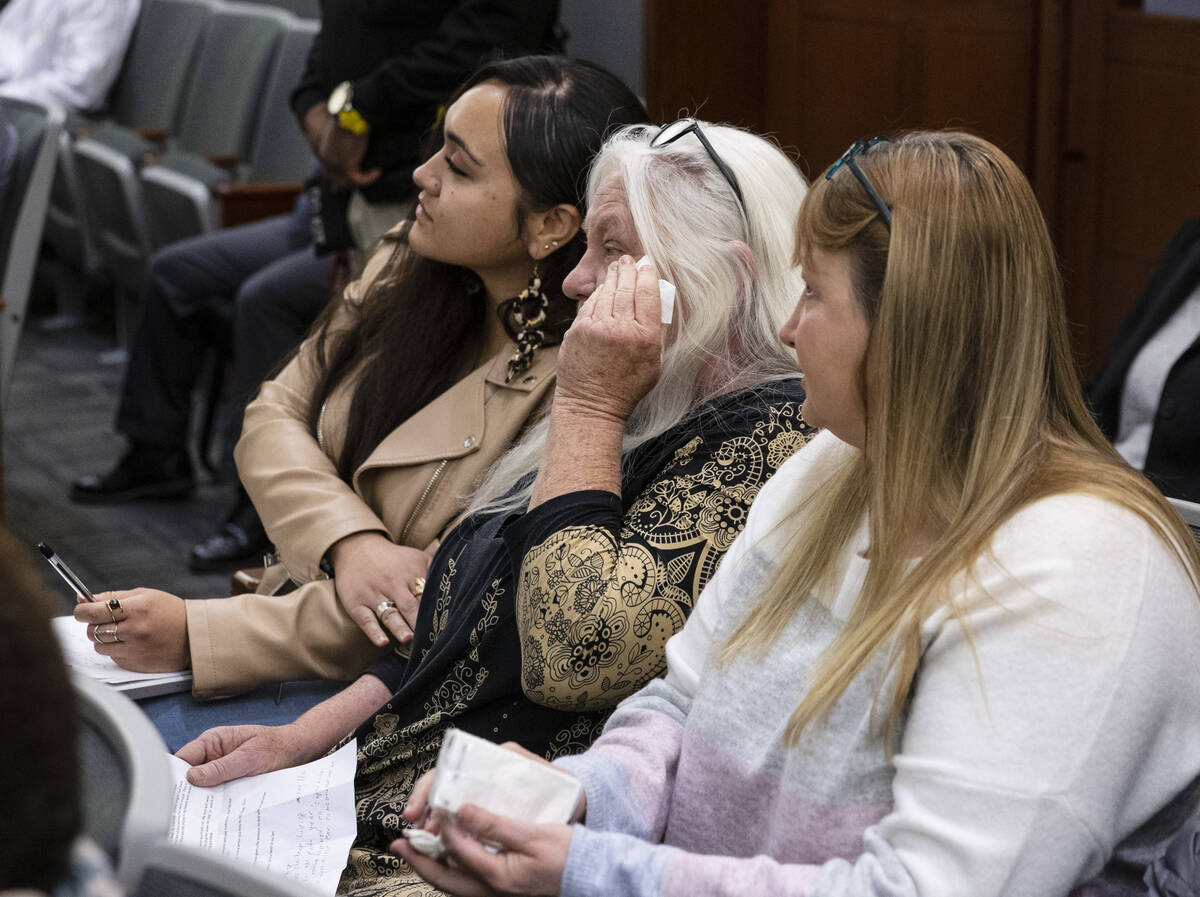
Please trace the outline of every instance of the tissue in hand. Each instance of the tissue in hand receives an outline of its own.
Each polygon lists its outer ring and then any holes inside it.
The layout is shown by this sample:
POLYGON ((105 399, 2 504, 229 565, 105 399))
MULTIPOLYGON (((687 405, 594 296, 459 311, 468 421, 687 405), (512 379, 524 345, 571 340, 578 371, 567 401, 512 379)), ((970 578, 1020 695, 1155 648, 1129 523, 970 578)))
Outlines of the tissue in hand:
MULTIPOLYGON (((658 279, 661 307, 661 323, 671 324, 673 316, 673 310, 676 291, 674 284, 662 279, 658 279)), ((637 261, 635 267, 640 269, 652 264, 652 260, 648 256, 644 256, 637 261)))
MULTIPOLYGON (((485 740, 457 729, 449 729, 440 751, 428 802, 430 807, 454 813, 464 804, 474 804, 494 813, 536 823, 569 822, 582 793, 582 786, 568 773, 535 761, 485 740)), ((421 829, 407 829, 404 833, 416 849, 433 856, 441 855, 440 837, 433 844, 421 829)))

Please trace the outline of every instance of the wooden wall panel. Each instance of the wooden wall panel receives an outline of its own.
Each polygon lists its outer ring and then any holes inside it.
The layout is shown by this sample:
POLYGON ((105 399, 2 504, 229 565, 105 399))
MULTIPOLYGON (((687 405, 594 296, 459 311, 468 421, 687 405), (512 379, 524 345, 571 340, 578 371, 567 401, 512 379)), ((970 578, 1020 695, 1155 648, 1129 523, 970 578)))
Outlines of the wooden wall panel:
POLYGON ((793 147, 806 174, 818 174, 854 139, 899 129, 956 126, 977 132, 1003 147, 1026 171, 1043 206, 1062 259, 1069 314, 1082 368, 1093 371, 1119 323, 1135 299, 1171 234, 1186 217, 1200 215, 1200 21, 1149 15, 1121 0, 775 0, 737 4, 707 0, 646 0, 647 92, 652 112, 695 106, 697 98, 710 98, 701 115, 733 120, 775 135, 785 147, 793 147))
POLYGON ((1076 345, 1085 371, 1095 372, 1112 337, 1137 298, 1171 236, 1184 220, 1200 213, 1200 116, 1196 112, 1200 88, 1200 22, 1121 9, 1103 0, 1075 0, 1069 19, 1070 62, 1065 115, 1065 144, 1062 157, 1059 229, 1070 314, 1080 333, 1076 345))
POLYGON ((783 95, 769 87, 766 106, 773 128, 782 142, 799 148, 803 169, 811 178, 830 165, 855 138, 886 132, 905 117, 904 94, 897 73, 904 71, 904 37, 901 27, 889 24, 854 22, 815 18, 807 20, 796 49, 795 68, 798 76, 795 90, 783 95), (846 52, 857 43, 871 45, 870 53, 846 52), (829 84, 829 89, 812 89, 816 84, 829 84))
POLYGON ((768 127, 784 141, 798 147, 810 174, 828 165, 853 139, 906 128, 964 126, 1011 147, 1022 165, 1032 164, 1033 73, 1035 56, 1036 4, 1031 0, 1004 3, 997 0, 874 3, 861 0, 771 0, 766 19, 768 31, 764 114, 768 127))
POLYGON ((762 109, 765 78, 765 10, 761 3, 686 2, 682 0, 646 0, 644 14, 646 103, 652 118, 665 122, 690 113, 709 120, 726 121, 761 130, 765 124, 762 109))
POLYGON ((1032 121, 1034 46, 1031 20, 1025 29, 1001 32, 960 27, 928 27, 923 44, 924 74, 922 85, 921 126, 962 128, 990 137, 1032 177, 1033 159, 1032 121))

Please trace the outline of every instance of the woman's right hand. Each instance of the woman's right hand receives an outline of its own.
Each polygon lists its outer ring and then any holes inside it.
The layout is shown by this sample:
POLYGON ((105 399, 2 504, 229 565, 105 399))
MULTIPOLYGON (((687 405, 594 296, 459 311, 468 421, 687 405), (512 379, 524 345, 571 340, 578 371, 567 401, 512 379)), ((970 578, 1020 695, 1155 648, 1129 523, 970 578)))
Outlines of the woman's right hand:
POLYGON ((295 723, 279 726, 245 725, 212 728, 181 748, 175 755, 193 767, 186 775, 192 785, 210 787, 235 779, 299 765, 318 758, 325 752, 325 746, 312 744, 312 739, 306 737, 303 729, 295 723))
MULTIPOLYGON (((424 773, 414 785, 402 816, 405 821, 416 827, 436 832, 436 817, 430 816, 428 800, 436 771, 436 767, 424 773)), ((504 748, 539 763, 563 771, 543 757, 526 749, 516 742, 510 741, 500 744, 504 748)), ((586 793, 582 793, 569 822, 581 821, 586 816, 586 793)))
POLYGON ((630 256, 624 256, 610 265, 605 280, 579 308, 573 323, 564 336, 557 363, 554 404, 556 411, 567 405, 574 411, 618 422, 623 426, 639 402, 656 384, 661 374, 663 343, 657 269, 652 264, 638 270, 630 256))
POLYGON ((418 549, 397 545, 380 532, 363 532, 344 537, 329 550, 329 558, 334 568, 336 593, 347 613, 374 644, 382 648, 388 644, 388 637, 381 626, 385 626, 400 644, 411 642, 419 608, 420 592, 418 580, 424 581, 432 556, 418 549), (383 601, 394 602, 397 613, 386 613, 381 620, 375 612, 383 601))

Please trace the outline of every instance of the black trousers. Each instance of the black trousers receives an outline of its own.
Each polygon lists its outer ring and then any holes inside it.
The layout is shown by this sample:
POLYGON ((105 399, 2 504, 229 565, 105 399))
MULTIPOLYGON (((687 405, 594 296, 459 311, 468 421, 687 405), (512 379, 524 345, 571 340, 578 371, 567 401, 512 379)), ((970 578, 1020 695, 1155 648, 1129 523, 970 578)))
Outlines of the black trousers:
POLYGON ((222 459, 222 471, 233 474, 232 448, 239 433, 243 408, 281 359, 298 344, 329 299, 334 256, 317 257, 312 248, 307 214, 300 211, 184 240, 162 248, 151 259, 143 292, 143 314, 132 345, 116 421, 117 430, 132 440, 174 450, 186 450, 192 395, 209 348, 220 343, 232 347, 234 368, 232 390, 236 404, 222 459))

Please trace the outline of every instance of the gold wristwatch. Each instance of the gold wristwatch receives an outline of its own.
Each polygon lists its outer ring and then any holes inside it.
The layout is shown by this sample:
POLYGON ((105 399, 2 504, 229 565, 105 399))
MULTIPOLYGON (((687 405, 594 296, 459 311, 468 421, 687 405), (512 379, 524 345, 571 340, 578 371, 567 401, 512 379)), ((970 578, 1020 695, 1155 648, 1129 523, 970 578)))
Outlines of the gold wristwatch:
POLYGON ((349 81, 344 81, 333 90, 329 97, 327 106, 329 114, 336 118, 340 127, 354 134, 361 136, 368 134, 370 130, 369 124, 355 108, 352 103, 353 93, 353 84, 349 81))

